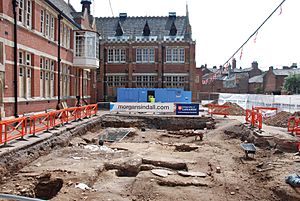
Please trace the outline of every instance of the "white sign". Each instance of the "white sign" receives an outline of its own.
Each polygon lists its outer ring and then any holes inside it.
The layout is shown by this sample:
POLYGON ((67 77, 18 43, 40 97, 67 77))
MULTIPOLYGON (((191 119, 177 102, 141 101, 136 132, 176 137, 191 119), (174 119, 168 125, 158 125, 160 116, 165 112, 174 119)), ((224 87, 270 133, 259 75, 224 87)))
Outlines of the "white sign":
POLYGON ((117 112, 137 112, 156 113, 174 113, 175 109, 175 107, 174 103, 110 103, 110 111, 117 112))

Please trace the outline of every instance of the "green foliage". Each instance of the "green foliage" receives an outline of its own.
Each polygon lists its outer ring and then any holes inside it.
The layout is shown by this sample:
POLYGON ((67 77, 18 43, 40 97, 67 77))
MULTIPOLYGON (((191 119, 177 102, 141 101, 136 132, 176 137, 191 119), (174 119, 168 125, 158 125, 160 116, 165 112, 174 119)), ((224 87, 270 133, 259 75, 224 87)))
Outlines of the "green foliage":
POLYGON ((285 78, 285 80, 283 88, 287 91, 293 94, 299 94, 300 92, 300 74, 292 74, 285 78))
POLYGON ((255 90, 256 94, 262 94, 263 92, 263 88, 261 87, 257 87, 255 90))

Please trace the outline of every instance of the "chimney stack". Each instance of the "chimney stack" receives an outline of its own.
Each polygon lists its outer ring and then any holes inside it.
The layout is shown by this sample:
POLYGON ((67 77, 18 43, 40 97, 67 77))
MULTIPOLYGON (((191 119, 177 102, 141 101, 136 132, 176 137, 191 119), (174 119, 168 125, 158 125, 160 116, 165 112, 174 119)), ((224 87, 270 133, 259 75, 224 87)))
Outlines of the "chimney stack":
POLYGON ((252 63, 252 67, 253 69, 257 69, 258 68, 258 64, 257 61, 253 61, 252 63))
POLYGON ((232 69, 235 69, 236 67, 236 59, 234 57, 232 60, 232 69))
POLYGON ((91 8, 92 0, 81 0, 82 8, 82 12, 86 11, 85 10, 86 8, 89 15, 91 14, 91 8))

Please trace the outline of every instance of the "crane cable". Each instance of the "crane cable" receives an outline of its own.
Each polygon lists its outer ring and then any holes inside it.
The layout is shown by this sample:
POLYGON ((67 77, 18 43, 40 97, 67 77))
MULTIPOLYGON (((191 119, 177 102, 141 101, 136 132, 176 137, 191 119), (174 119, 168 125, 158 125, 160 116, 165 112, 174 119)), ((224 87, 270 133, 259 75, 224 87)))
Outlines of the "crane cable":
POLYGON ((250 39, 256 34, 259 30, 271 17, 280 7, 281 9, 282 4, 287 0, 283 0, 276 8, 263 22, 254 32, 255 33, 252 33, 248 39, 237 49, 234 53, 223 65, 224 66, 237 54, 250 39))
POLYGON ((114 15, 112 7, 111 0, 109 0, 109 3, 112 15, 114 18, 114 15))

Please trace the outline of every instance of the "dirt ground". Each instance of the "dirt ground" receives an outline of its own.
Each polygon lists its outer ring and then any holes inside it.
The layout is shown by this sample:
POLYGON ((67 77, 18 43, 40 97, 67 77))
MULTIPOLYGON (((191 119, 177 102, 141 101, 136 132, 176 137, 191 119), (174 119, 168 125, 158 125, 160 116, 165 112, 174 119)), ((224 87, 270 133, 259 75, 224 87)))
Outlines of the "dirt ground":
POLYGON ((39 158, 11 176, 3 179, 0 189, 1 193, 6 193, 53 200, 58 201, 72 201, 83 200, 106 201, 153 200, 164 201, 201 200, 205 201, 254 200, 267 201, 272 200, 293 201, 300 200, 300 189, 295 189, 285 183, 285 177, 291 173, 299 173, 300 167, 300 158, 293 153, 286 153, 266 147, 258 148, 256 153, 252 159, 245 159, 243 150, 240 145, 242 140, 237 136, 243 128, 238 120, 222 119, 217 120, 216 129, 203 131, 204 135, 203 141, 192 137, 177 135, 164 130, 134 128, 127 137, 118 142, 111 143, 105 142, 103 147, 98 146, 99 135, 106 133, 104 129, 93 132, 89 132, 82 136, 73 138, 67 147, 55 149, 49 154, 39 158), (196 174, 193 176, 181 176, 182 172, 196 174), (227 134, 229 129, 234 135, 227 134))

